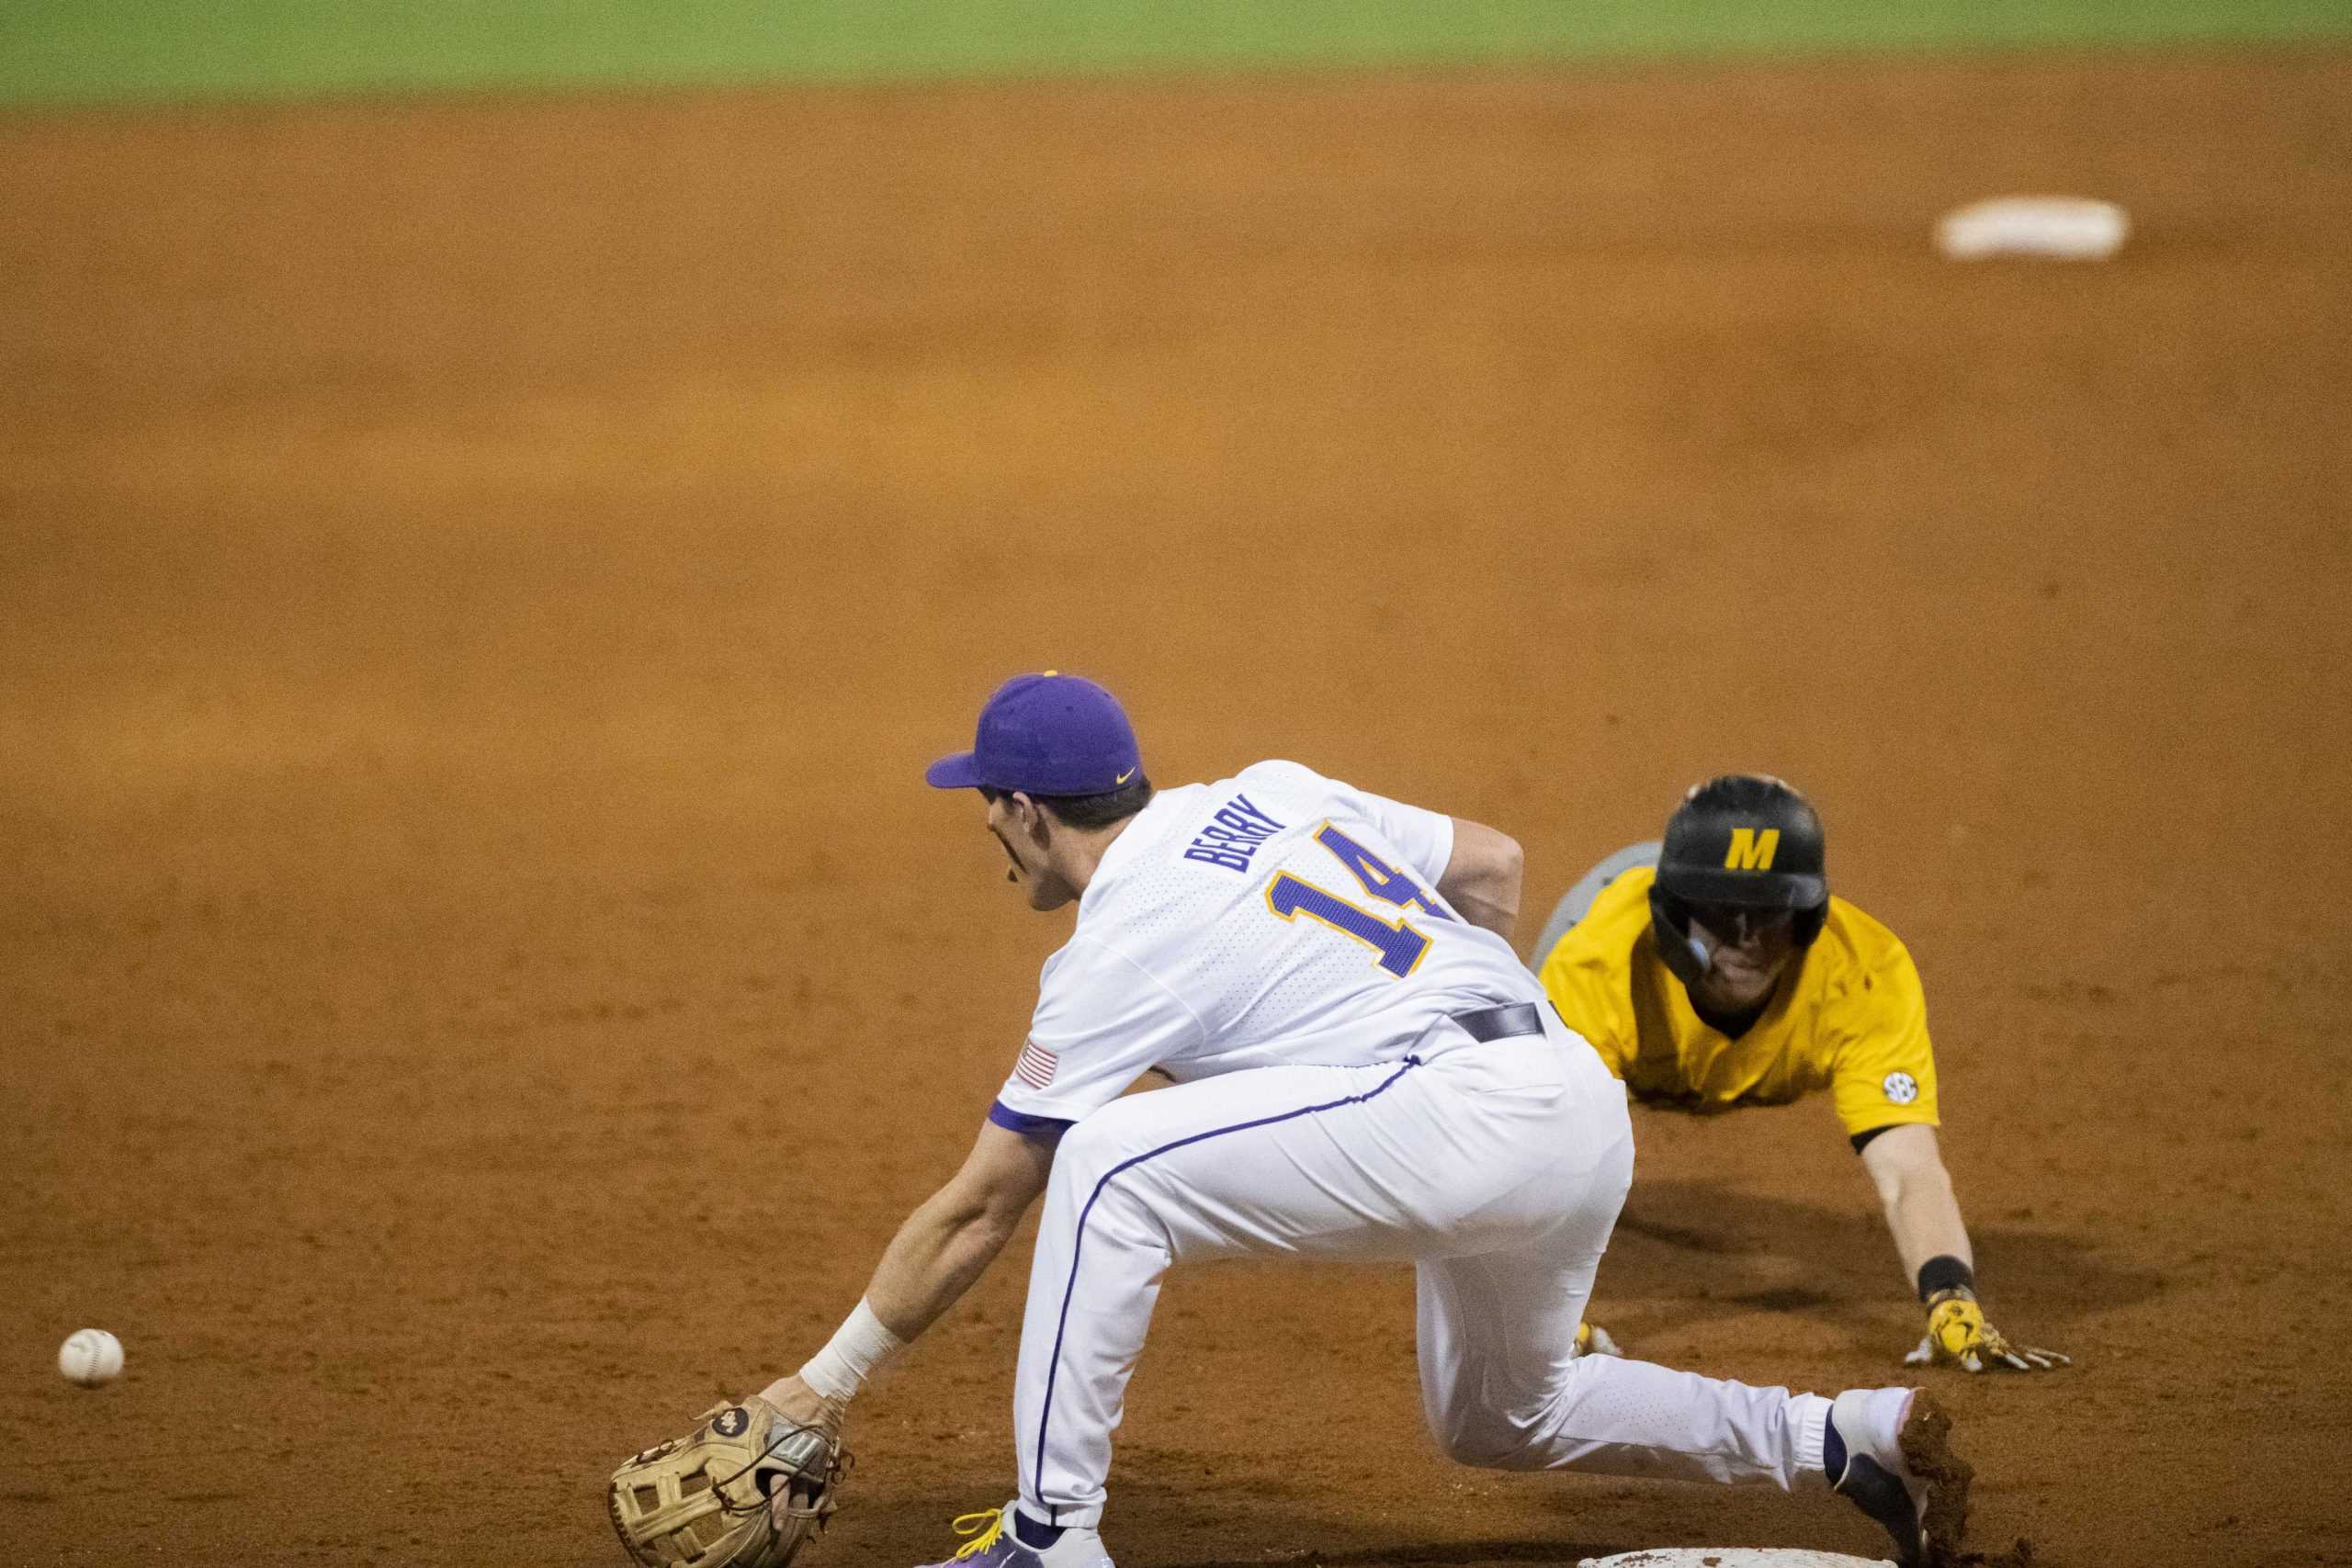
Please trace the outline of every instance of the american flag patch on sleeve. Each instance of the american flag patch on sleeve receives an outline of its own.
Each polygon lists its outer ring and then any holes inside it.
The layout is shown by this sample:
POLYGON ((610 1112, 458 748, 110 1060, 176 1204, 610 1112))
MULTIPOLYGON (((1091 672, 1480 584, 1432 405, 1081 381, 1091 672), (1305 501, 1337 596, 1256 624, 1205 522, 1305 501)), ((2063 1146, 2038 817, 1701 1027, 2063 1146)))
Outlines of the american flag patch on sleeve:
POLYGON ((1015 1066, 1015 1077, 1035 1089, 1042 1090, 1049 1087, 1054 1077, 1057 1063, 1057 1055, 1043 1049, 1033 1042, 1025 1044, 1015 1066))

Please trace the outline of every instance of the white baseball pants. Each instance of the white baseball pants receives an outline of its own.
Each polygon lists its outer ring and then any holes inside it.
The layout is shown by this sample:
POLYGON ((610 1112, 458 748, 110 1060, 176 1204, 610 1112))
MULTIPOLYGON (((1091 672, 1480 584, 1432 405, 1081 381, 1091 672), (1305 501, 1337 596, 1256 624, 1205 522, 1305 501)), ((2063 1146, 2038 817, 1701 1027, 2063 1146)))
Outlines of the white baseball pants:
POLYGON ((1634 1156, 1623 1090, 1593 1052, 1544 1008, 1545 1036, 1454 1043, 1408 1062, 1370 1067, 1286 1066, 1238 1072, 1117 1100, 1069 1130, 1057 1155, 1032 1269, 1014 1402, 1022 1502, 1042 1521, 1097 1528, 1126 1382, 1142 1349, 1163 1273, 1172 1262, 1289 1254, 1309 1258, 1413 1260, 1418 1266, 1419 1366, 1429 1426, 1448 1455, 1471 1465, 1728 1482, 1818 1483, 1827 1399, 1710 1379, 1618 1358, 1574 1355, 1574 1336, 1630 1181, 1634 1156))

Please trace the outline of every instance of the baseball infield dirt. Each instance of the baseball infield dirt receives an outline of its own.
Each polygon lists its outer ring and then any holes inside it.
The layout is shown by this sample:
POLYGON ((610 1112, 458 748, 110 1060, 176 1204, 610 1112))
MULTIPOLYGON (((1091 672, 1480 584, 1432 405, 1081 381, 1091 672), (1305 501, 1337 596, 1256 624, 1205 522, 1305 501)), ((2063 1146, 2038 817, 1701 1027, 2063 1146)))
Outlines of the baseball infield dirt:
MULTIPOLYGON (((1788 775, 1823 805, 1838 886, 1907 939, 1928 980, 1953 1167, 1996 1324, 2077 1359, 2056 1376, 1937 1380, 1978 1466, 1979 1545, 2026 1536, 2055 1565, 2352 1563, 2345 900, 2352 340, 2352 58, 2297 55, 1834 64, 232 109, 0 119, 0 863, 8 886, 0 1043, 0 1556, 28 1563, 617 1563, 599 1491, 615 1461, 797 1360, 841 1317, 893 1223, 956 1164, 1019 1043, 1038 964, 1066 929, 1009 896, 972 803, 920 785, 1000 676, 1049 664, 1092 672, 1126 694, 1163 783, 1280 755, 1516 832, 1530 852, 1528 928, 1590 861, 1656 829, 1688 782, 1733 766, 1788 775), (2136 235, 2110 265, 1946 265, 1927 243, 1937 213, 1978 196, 2045 189, 2123 202, 2136 235), (56 1343, 85 1324, 122 1337, 126 1378, 85 1392, 50 1370, 56 1343)), ((1874 1545, 1836 1499, 1451 1469, 1420 1432, 1408 1273, 1246 1267, 1174 1279, 1133 1392, 1107 1532, 1126 1567, 1548 1563, 1673 1544, 1874 1545)), ((1823 1103, 1703 1123, 1645 1117, 1641 1170, 1595 1312, 1636 1354, 1714 1373, 1824 1388, 1893 1380, 1919 1326, 1862 1176, 1823 1103)), ((813 1562, 904 1565, 944 1554, 948 1517, 1009 1495, 1014 1258, 863 1403, 852 1501, 813 1562)))

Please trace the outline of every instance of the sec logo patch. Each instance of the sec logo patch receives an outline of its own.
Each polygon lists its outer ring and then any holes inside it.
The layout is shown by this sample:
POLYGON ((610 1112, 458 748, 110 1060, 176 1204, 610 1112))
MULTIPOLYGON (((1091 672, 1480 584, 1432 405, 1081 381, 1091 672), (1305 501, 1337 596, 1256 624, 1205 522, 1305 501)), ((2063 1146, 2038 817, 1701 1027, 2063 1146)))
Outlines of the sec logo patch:
POLYGON ((1899 1105, 1908 1105, 1917 1099, 1918 1087, 1915 1078, 1907 1073, 1896 1071, 1886 1076, 1883 1082, 1883 1089, 1886 1099, 1891 1102, 1899 1105))

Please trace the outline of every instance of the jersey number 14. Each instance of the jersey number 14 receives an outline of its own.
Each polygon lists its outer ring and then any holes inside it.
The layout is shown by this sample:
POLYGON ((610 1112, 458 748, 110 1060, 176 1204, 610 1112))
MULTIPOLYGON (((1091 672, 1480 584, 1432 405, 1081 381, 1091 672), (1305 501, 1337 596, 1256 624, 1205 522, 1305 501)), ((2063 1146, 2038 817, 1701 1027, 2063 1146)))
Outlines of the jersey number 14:
MULTIPOLYGON (((1392 921, 1285 871, 1270 881, 1264 897, 1271 912, 1287 922, 1305 916, 1376 950, 1378 966, 1398 979, 1410 974, 1430 948, 1430 940, 1401 917, 1392 921)), ((1418 908, 1437 920, 1450 920, 1453 917, 1407 873, 1387 863, 1328 822, 1316 832, 1315 840, 1340 861, 1370 897, 1401 908, 1418 908)))

